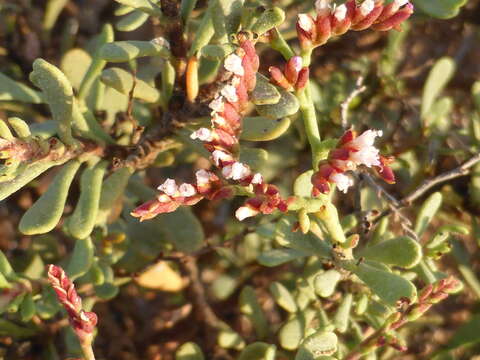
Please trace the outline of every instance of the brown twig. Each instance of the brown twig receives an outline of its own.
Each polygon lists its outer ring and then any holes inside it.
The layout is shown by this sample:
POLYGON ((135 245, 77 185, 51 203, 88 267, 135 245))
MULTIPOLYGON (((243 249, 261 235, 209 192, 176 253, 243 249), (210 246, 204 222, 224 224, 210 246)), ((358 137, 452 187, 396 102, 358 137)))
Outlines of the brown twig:
POLYGON ((342 127, 343 129, 347 129, 348 125, 348 113, 349 107, 354 98, 363 92, 367 89, 363 84, 364 80, 364 76, 360 76, 357 80, 354 88, 345 100, 340 104, 341 112, 341 121, 342 127))
MULTIPOLYGON (((398 205, 395 209, 399 210, 402 208, 410 206, 412 203, 423 195, 429 190, 433 187, 444 182, 463 176, 468 175, 470 172, 472 167, 480 161, 480 153, 477 154, 458 167, 432 178, 426 180, 417 188, 408 195, 402 199, 398 201, 398 205)), ((392 209, 390 208, 385 210, 372 220, 372 223, 376 223, 386 216, 392 213, 392 209)))
POLYGON ((394 197, 394 196, 389 193, 379 184, 367 173, 363 173, 363 177, 366 179, 370 186, 377 190, 380 195, 382 195, 387 202, 389 207, 389 210, 395 214, 401 221, 401 225, 405 232, 412 237, 418 241, 418 237, 412 228, 412 224, 410 220, 406 216, 402 214, 399 208, 401 207, 401 202, 394 197))
POLYGON ((184 259, 186 260, 181 262, 183 268, 190 280, 190 284, 188 290, 190 294, 190 298, 193 304, 199 319, 203 320, 210 330, 222 328, 222 322, 215 314, 207 300, 204 287, 201 281, 196 259, 190 256, 184 259))

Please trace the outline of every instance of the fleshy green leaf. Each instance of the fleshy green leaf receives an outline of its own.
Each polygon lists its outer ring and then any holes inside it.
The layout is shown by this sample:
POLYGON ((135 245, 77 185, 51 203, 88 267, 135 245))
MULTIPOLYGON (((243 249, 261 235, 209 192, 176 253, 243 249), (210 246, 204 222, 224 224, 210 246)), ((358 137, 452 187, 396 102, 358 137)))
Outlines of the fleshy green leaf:
POLYGON ((277 304, 288 312, 293 313, 297 311, 297 306, 290 291, 282 284, 278 282, 271 283, 269 288, 271 293, 277 304))
POLYGON ((177 350, 177 351, 175 355, 175 360, 203 360, 205 359, 202 351, 198 345, 192 342, 188 342, 184 344, 177 350))
POLYGON ((88 272, 93 262, 94 248, 93 242, 90 237, 85 238, 76 240, 74 249, 71 256, 67 267, 66 272, 72 281, 88 272))
POLYGON ((420 237, 424 232, 434 216, 440 208, 442 203, 443 198, 441 192, 436 192, 431 195, 425 200, 420 209, 417 217, 414 230, 420 237))
POLYGON ((337 330, 341 333, 345 333, 347 331, 349 322, 350 314, 351 309, 353 300, 353 296, 350 292, 344 295, 342 300, 335 314, 333 321, 337 330))
POLYGON ((309 254, 305 252, 293 249, 275 249, 269 250, 261 253, 257 260, 261 265, 269 267, 274 267, 294 260, 300 258, 308 256, 309 254))
POLYGON ((42 103, 42 99, 39 93, 27 86, 8 77, 0 72, 0 101, 16 101, 35 104, 42 103))
POLYGON ((351 271, 361 279, 381 300, 390 305, 395 306, 400 299, 408 299, 412 302, 416 297, 416 288, 412 283, 399 275, 381 270, 365 263, 357 265, 353 262, 344 265, 346 265, 347 270, 351 271))
POLYGON ((123 5, 142 11, 151 15, 159 16, 162 14, 161 11, 160 7, 156 4, 159 0, 114 0, 117 2, 123 5))
POLYGON ((147 13, 140 11, 133 11, 125 16, 117 22, 116 27, 117 30, 127 32, 135 30, 142 26, 148 20, 149 16, 147 13))
POLYGON ((275 7, 270 9, 265 10, 254 25, 252 26, 251 31, 259 35, 262 35, 269 30, 280 25, 284 22, 285 18, 285 13, 280 7, 275 7))
POLYGON ((453 59, 448 57, 443 57, 436 62, 430 72, 427 79, 423 90, 421 112, 422 119, 425 119, 429 113, 436 99, 440 94, 453 76, 456 68, 456 65, 453 59))
POLYGON ((299 103, 297 97, 291 93, 279 88, 280 95, 281 95, 280 99, 277 103, 273 104, 261 105, 257 105, 256 108, 257 112, 262 116, 274 119, 279 119, 284 118, 288 116, 293 115, 298 112, 299 108, 299 103))
POLYGON ((62 215, 70 186, 81 163, 75 160, 67 163, 55 177, 48 189, 27 211, 22 218, 19 225, 19 229, 22 233, 27 235, 42 234, 51 231, 58 223, 62 215))
POLYGON ((289 127, 291 123, 290 118, 277 119, 273 119, 260 116, 255 117, 245 117, 243 120, 243 130, 241 134, 241 138, 245 140, 254 141, 269 141, 277 138, 284 134, 289 127))
POLYGON ((54 166, 60 165, 69 160, 69 158, 64 157, 60 157, 56 160, 46 159, 37 161, 34 163, 25 167, 20 174, 13 179, 5 182, 1 183, 0 190, 0 201, 5 199, 13 193, 20 189, 37 177, 50 168, 54 166))
POLYGON ((409 237, 401 236, 381 242, 372 246, 367 247, 358 255, 365 257, 366 259, 376 261, 390 265, 394 265, 406 268, 411 268, 418 264, 422 256, 422 247, 417 241, 409 237))
POLYGON ((152 41, 135 41, 120 41, 108 43, 102 46, 100 49, 99 55, 103 60, 111 62, 126 62, 140 57, 151 56, 159 56, 168 59, 170 56, 170 52, 167 48, 152 41))
POLYGON ((128 181, 131 175, 131 170, 127 167, 118 169, 114 172, 103 182, 102 187, 98 213, 96 223, 97 225, 106 221, 109 214, 119 198, 122 196, 128 183, 128 181))
POLYGON ((298 348, 305 333, 305 326, 306 324, 305 317, 301 311, 292 318, 286 322, 284 324, 279 331, 278 335, 279 337, 279 342, 282 347, 287 350, 294 350, 298 348))
POLYGON ((316 276, 314 280, 314 285, 315 291, 319 296, 324 297, 328 297, 333 294, 338 283, 341 279, 341 275, 338 271, 334 269, 330 269, 316 276))
POLYGON ((273 345, 261 342, 254 342, 256 343, 249 344, 242 352, 238 358, 238 360, 275 360, 276 350, 275 345, 273 345))
POLYGON ((106 162, 100 162, 92 167, 85 169, 81 177, 80 184, 80 196, 72 216, 68 220, 68 230, 71 235, 78 239, 83 239, 89 236, 92 231, 95 224, 98 212, 103 178, 106 168, 106 162))
POLYGON ((254 290, 251 286, 245 286, 240 293, 240 297, 239 301, 240 305, 240 311, 249 318, 253 325, 258 338, 264 338, 268 335, 269 331, 269 327, 265 316, 262 309, 259 304, 254 290))
POLYGON ((58 122, 58 133, 61 140, 68 145, 74 145, 74 140, 71 134, 71 129, 73 106, 73 90, 71 85, 67 78, 58 68, 42 59, 36 59, 33 64, 33 70, 30 76, 30 80, 38 87, 42 89, 43 95, 50 108, 54 120, 58 122))
MULTIPOLYGON (((101 80, 105 85, 113 87, 116 90, 125 95, 129 95, 132 89, 134 81, 134 78, 132 74, 120 68, 112 67, 103 71, 101 75, 101 80)), ((135 79, 135 86, 133 94, 133 97, 147 102, 154 103, 160 100, 160 92, 156 89, 148 84, 144 81, 139 79, 135 79)))
POLYGON ((215 45, 217 44, 212 44, 202 47, 201 51, 201 55, 203 56, 211 59, 222 60, 230 54, 234 52, 236 48, 233 44, 227 43, 228 44, 215 45))
POLYGON ((227 36, 238 31, 239 25, 240 25, 241 13, 244 1, 242 0, 213 0, 214 4, 212 10, 212 17, 213 23, 215 30, 215 37, 222 40, 227 40, 227 36))
POLYGON ((307 337, 302 343, 296 355, 295 360, 315 360, 321 358, 321 356, 325 356, 334 354, 337 350, 337 346, 338 340, 336 335, 332 332, 325 332, 319 331, 307 337))
POLYGON ((279 102, 281 97, 280 93, 275 86, 271 84, 267 78, 259 73, 256 73, 256 84, 254 89, 250 95, 250 98, 253 104, 258 105, 275 104, 279 102))
POLYGON ((454 17, 458 14, 462 6, 466 4, 468 0, 414 0, 414 4, 420 9, 424 12, 433 17, 442 19, 446 19, 454 17))

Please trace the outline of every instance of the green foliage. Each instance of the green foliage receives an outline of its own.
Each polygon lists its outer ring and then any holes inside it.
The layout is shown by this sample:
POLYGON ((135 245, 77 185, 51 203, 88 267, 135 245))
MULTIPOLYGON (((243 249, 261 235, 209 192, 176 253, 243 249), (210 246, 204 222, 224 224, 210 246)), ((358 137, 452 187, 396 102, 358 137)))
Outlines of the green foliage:
POLYGON ((73 90, 71 84, 62 72, 58 68, 42 59, 37 59, 33 64, 33 70, 30 76, 30 80, 38 87, 42 90, 43 96, 50 107, 51 112, 54 120, 58 122, 58 133, 61 140, 67 145, 73 145, 74 141, 71 134, 71 128, 73 108, 73 90))
POLYGON ((19 230, 26 235, 42 234, 51 231, 58 223, 62 215, 70 186, 81 163, 75 160, 73 160, 63 166, 62 170, 58 173, 48 189, 23 216, 19 225, 19 230))
POLYGON ((467 0, 415 0, 414 3, 420 10, 433 17, 442 19, 446 19, 451 18, 457 16, 462 6, 464 6, 467 2, 467 0))
MULTIPOLYGON (((418 62, 430 63, 429 52, 442 56, 442 46, 422 43, 432 31, 420 35, 416 16, 398 32, 390 32, 385 43, 371 34, 342 39, 319 51, 312 52, 310 38, 298 40, 298 12, 313 15, 315 2, 219 0, 198 1, 118 0, 116 9, 104 8, 101 19, 92 15, 92 29, 102 29, 92 37, 87 20, 78 28, 77 10, 62 0, 50 0, 42 10, 32 2, 32 14, 43 14, 41 28, 14 2, 7 0, 7 15, 0 14, 8 42, 0 52, 7 59, 0 72, 0 114, 9 121, 0 120, 0 209, 8 218, 0 256, 0 334, 22 344, 44 344, 44 357, 82 356, 80 344, 73 331, 44 335, 65 314, 45 279, 45 264, 60 264, 75 284, 85 310, 101 313, 98 336, 105 337, 104 329, 119 319, 147 339, 166 334, 182 334, 162 351, 178 360, 198 360, 222 356, 239 360, 394 358, 393 351, 416 338, 412 333, 453 326, 438 315, 422 319, 425 309, 462 290, 462 307, 475 308, 480 297, 480 282, 475 271, 480 234, 477 217, 480 201, 480 165, 472 163, 457 173, 453 170, 480 149, 480 81, 468 78, 468 40, 453 58, 444 56, 434 62, 419 97, 418 62), (384 136, 373 144, 362 144, 372 156, 394 154, 396 184, 370 183, 362 171, 381 177, 387 174, 376 164, 369 167, 345 159, 340 136, 347 130, 381 129, 384 136), (211 101, 225 95, 225 84, 247 87, 239 73, 228 68, 225 59, 235 53, 229 60, 243 71, 255 70, 255 88, 248 92, 244 103, 232 101, 212 122, 211 101), (287 91, 268 77, 269 65, 283 69, 287 78, 298 76, 284 62, 297 54, 311 72, 306 88, 287 91), (201 146, 199 139, 189 139, 193 130, 218 126, 219 131, 201 146), (449 88, 456 73, 474 84, 466 97, 461 87, 449 88), (240 180, 225 174, 238 161, 250 168, 240 180), (201 186, 199 169, 212 171, 219 179, 201 186), (232 215, 239 209, 262 213, 239 222, 232 215), (152 271, 162 286, 147 286, 139 280, 152 271), (166 191, 153 189, 168 179, 176 179, 177 188, 166 191), (143 316, 131 316, 128 306, 133 295, 143 316), (260 61, 259 71, 251 48, 240 49, 246 38, 254 45, 260 61), (330 190, 319 194, 311 179, 328 182, 330 190), (210 165, 215 150, 228 153, 226 159, 210 165), (463 281, 441 290, 455 272, 463 281), (28 51, 41 53, 47 60, 25 58, 28 51), (366 89, 353 94, 359 74, 366 89), (193 80, 186 65, 198 59, 193 80), (18 227, 24 238, 11 229, 24 208, 18 227), (111 13, 120 17, 111 24, 101 22, 111 13), (348 194, 342 194, 342 179, 352 186, 348 194), (63 341, 66 354, 55 350, 56 341, 63 341), (198 96, 186 95, 186 89, 198 87, 198 96), (339 48, 349 56, 330 57, 339 48), (131 215, 146 212, 142 222, 131 215), (115 308, 115 320, 104 314, 115 308), (447 185, 442 182, 463 176, 447 185), (461 60, 462 73, 455 71, 461 60), (31 65, 30 77, 23 73, 31 65), (114 307, 108 302, 118 296, 114 307)), ((473 314, 445 343, 426 357, 473 356, 478 348, 478 315, 473 314)), ((466 0, 414 0, 418 13, 440 18, 456 17, 466 0)), ((367 157, 361 150, 348 148, 348 156, 367 157)), ((452 300, 441 309, 448 313, 459 303, 452 300)), ((78 1, 78 15, 86 8, 78 1)))

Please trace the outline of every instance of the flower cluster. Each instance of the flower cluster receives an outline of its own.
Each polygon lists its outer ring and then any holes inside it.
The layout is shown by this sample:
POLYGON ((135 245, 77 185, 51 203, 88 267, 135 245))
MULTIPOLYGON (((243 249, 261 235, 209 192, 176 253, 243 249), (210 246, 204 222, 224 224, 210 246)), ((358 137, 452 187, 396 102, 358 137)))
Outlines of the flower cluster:
MULTIPOLYGON (((249 98, 248 93, 254 89, 256 82, 256 73, 259 67, 259 59, 253 44, 246 33, 238 33, 239 46, 235 52, 226 57, 223 68, 231 75, 215 98, 209 104, 211 111, 211 128, 201 128, 191 134, 191 138, 200 140, 211 154, 211 160, 220 171, 225 179, 234 181, 243 186, 250 186, 255 196, 247 201, 246 205, 237 210, 236 217, 241 220, 261 212, 266 214, 278 209, 285 212, 287 208, 287 202, 281 198, 278 189, 273 185, 265 184, 262 176, 258 173, 253 173, 248 165, 238 161, 238 146, 241 129, 242 112, 246 109, 249 98)), ((149 219, 161 213, 174 211, 181 205, 193 205, 203 198, 214 199, 222 198, 233 195, 233 189, 211 172, 201 170, 196 173, 197 184, 184 184, 177 186, 174 180, 169 179, 158 188, 162 193, 155 199, 148 202, 135 209, 131 214, 143 220, 149 219)), ((289 73, 289 81, 298 85, 299 71, 292 69, 289 73), (297 80, 293 81, 295 75, 297 80)))
POLYGON ((309 67, 303 67, 303 62, 301 56, 294 56, 288 60, 284 68, 283 72, 278 68, 274 66, 270 66, 269 70, 271 77, 272 82, 288 91, 299 90, 305 87, 309 78, 309 67))
POLYGON ((191 206, 197 203, 204 198, 211 200, 216 200, 226 198, 233 195, 233 190, 227 186, 212 172, 203 169, 196 172, 196 184, 184 183, 178 186, 174 179, 168 179, 157 188, 161 193, 154 199, 143 204, 131 212, 131 216, 138 217, 141 221, 150 219, 161 213, 167 213, 175 211, 181 205, 191 206))
POLYGON ((387 183, 395 183, 395 177, 393 172, 389 165, 392 159, 380 155, 378 149, 373 145, 376 137, 382 136, 382 131, 368 130, 358 136, 355 131, 349 130, 341 137, 336 148, 330 151, 328 159, 320 163, 318 171, 312 175, 313 195, 316 196, 320 193, 328 193, 330 190, 330 184, 335 184, 340 191, 347 192, 348 188, 353 185, 353 180, 344 172, 356 170, 358 166, 375 167, 378 173, 387 183))
POLYGON ((325 44, 330 37, 343 34, 350 29, 358 31, 370 28, 379 31, 387 31, 393 28, 399 29, 401 23, 410 17, 413 12, 413 5, 407 0, 394 0, 385 6, 383 0, 364 0, 361 4, 357 5, 356 0, 349 0, 344 4, 337 6, 333 5, 331 0, 316 0, 315 5, 317 14, 315 18, 307 14, 300 14, 297 23, 297 31, 299 40, 303 49, 307 49, 325 44))
POLYGON ((97 315, 92 312, 87 312, 82 309, 82 301, 75 289, 74 285, 60 266, 50 265, 47 267, 48 279, 56 294, 59 301, 68 313, 70 323, 81 342, 92 337, 94 329, 97 323, 97 315))
POLYGON ((397 329, 409 321, 415 321, 420 317, 434 305, 445 299, 459 288, 460 283, 453 275, 440 280, 433 284, 428 284, 419 294, 417 303, 413 305, 404 312, 401 317, 390 325, 390 329, 394 330, 397 329))

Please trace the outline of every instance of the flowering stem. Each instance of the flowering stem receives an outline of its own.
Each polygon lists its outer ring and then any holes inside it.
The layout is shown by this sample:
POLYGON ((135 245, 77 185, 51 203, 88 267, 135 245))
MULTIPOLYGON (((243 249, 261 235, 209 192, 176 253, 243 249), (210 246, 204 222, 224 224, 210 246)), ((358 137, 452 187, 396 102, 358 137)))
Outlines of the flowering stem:
POLYGON ((278 29, 275 28, 271 30, 270 46, 275 50, 279 51, 286 60, 288 60, 295 55, 295 54, 284 38, 278 30, 278 29))
POLYGON ((298 99, 300 103, 300 109, 302 116, 308 140, 311 147, 312 153, 312 164, 314 169, 317 170, 318 168, 319 156, 321 152, 320 150, 321 138, 316 116, 315 109, 313 102, 311 98, 310 87, 309 80, 304 90, 298 94, 298 99))
POLYGON ((85 360, 95 360, 95 357, 92 346, 93 338, 93 336, 91 335, 83 339, 83 341, 80 341, 81 348, 83 353, 84 357, 85 360))

